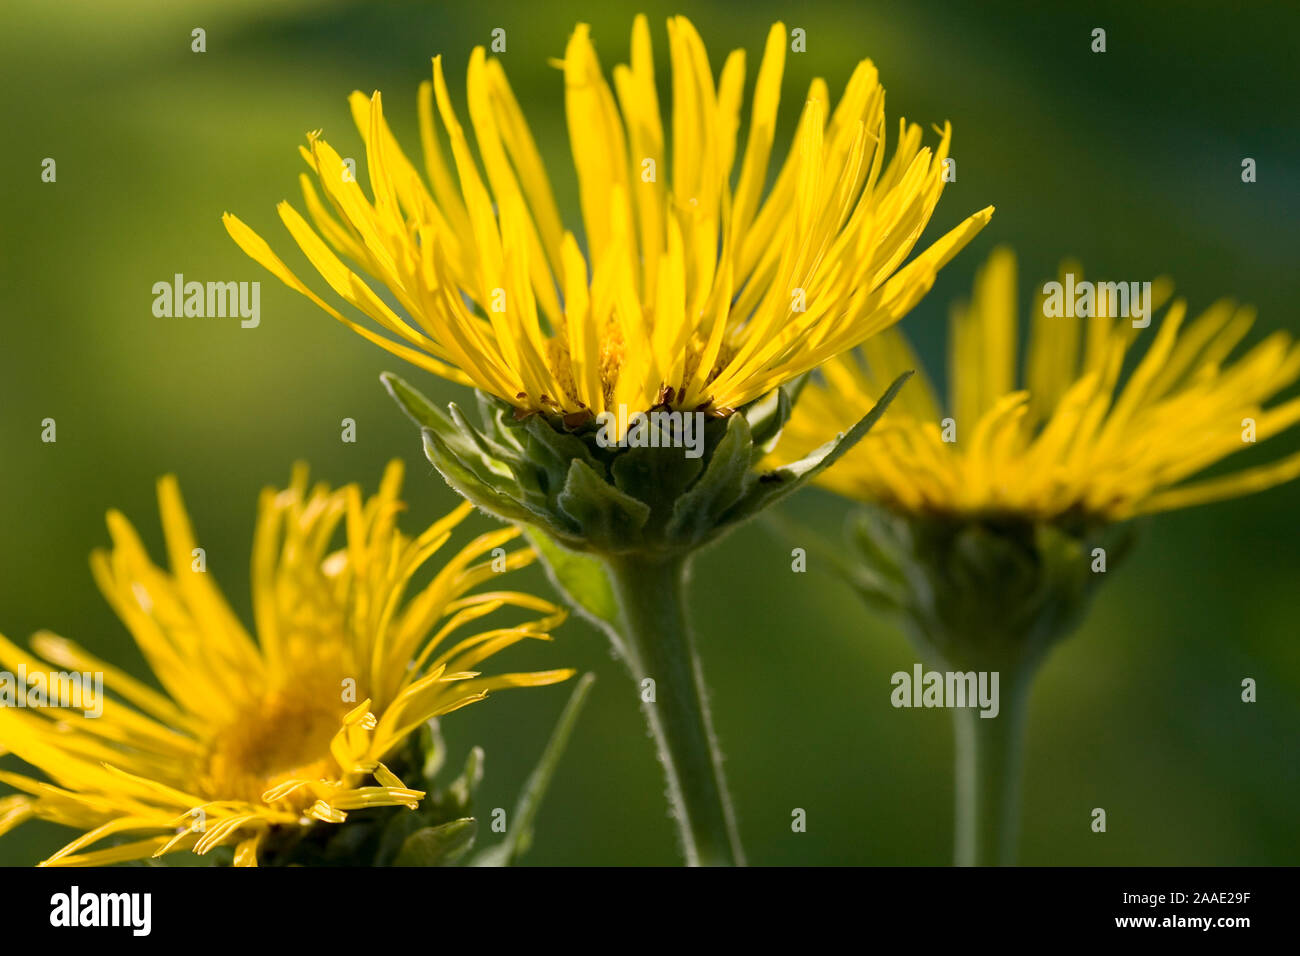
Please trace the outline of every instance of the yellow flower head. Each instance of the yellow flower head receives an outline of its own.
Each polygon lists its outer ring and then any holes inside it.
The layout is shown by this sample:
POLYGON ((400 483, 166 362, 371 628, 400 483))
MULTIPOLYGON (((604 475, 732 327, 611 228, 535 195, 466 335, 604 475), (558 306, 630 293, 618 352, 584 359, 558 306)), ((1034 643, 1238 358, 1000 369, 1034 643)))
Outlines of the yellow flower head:
MULTIPOLYGON (((945 413, 924 374, 918 374, 867 436, 817 480, 853 499, 881 502, 904 513, 961 516, 1019 516, 1041 521, 1109 522, 1259 491, 1300 475, 1300 455, 1197 483, 1182 482, 1217 462, 1300 421, 1300 398, 1267 408, 1263 405, 1300 377, 1300 348, 1282 331, 1273 334, 1233 362, 1228 357, 1253 323, 1254 311, 1223 299, 1182 329, 1187 305, 1176 300, 1163 315, 1150 347, 1121 385, 1121 370, 1138 331, 1129 319, 1110 316, 1048 317, 1041 292, 1033 314, 1024 388, 1017 388, 1016 261, 1011 251, 996 250, 977 277, 971 303, 953 309, 949 358, 950 405, 945 413)), ((811 382, 801 395, 777 453, 784 459, 796 457, 859 420, 892 377, 919 364, 901 334, 893 330, 866 343, 857 355, 844 355, 823 367, 824 382, 811 382)), ((1157 282, 1152 299, 1167 299, 1166 283, 1157 282)), ((1061 274, 1080 277, 1079 266, 1065 265, 1061 274)))
MULTIPOLYGON (((407 787, 382 761, 427 721, 476 701, 497 688, 553 684, 572 675, 570 670, 479 676, 478 663, 524 638, 546 638, 565 613, 547 601, 517 592, 475 590, 495 575, 492 562, 477 560, 519 534, 514 528, 482 535, 454 556, 426 585, 407 594, 413 578, 471 509, 465 503, 413 539, 396 528, 403 468, 389 464, 377 495, 364 502, 358 486, 309 488, 306 467, 296 467, 288 489, 263 491, 253 545, 252 588, 256 641, 239 621, 204 568, 174 476, 161 479, 158 491, 170 571, 154 566, 128 520, 115 511, 107 515, 113 548, 92 555, 93 571, 106 598, 131 632, 164 692, 160 693, 52 633, 33 637, 34 657, 0 636, 0 669, 37 674, 80 672, 100 674, 116 696, 98 701, 98 717, 73 709, 0 707, 0 746, 40 770, 49 782, 7 771, 0 780, 22 792, 0 800, 0 834, 33 816, 86 831, 46 861, 47 865, 97 865, 234 844, 236 865, 256 865, 258 846, 272 828, 343 822, 349 811, 371 807, 416 806, 425 794, 407 787), (455 633, 506 606, 542 616, 526 624, 455 633), (105 838, 126 839, 120 846, 82 852, 105 838), (341 527, 347 541, 336 551, 330 543, 341 527)), ((503 559, 509 570, 531 563, 534 553, 516 549, 503 559)))
POLYGON ((351 95, 352 114, 366 144, 370 197, 335 150, 314 132, 301 152, 316 179, 300 177, 308 220, 286 201, 278 213, 300 248, 333 291, 389 334, 383 335, 340 314, 289 270, 262 238, 232 214, 223 220, 243 250, 291 287, 363 336, 428 371, 497 396, 524 410, 542 410, 580 419, 624 406, 630 414, 660 406, 727 413, 898 321, 929 290, 937 272, 990 218, 992 207, 972 216, 903 267, 939 200, 950 137, 947 126, 935 151, 921 146, 921 128, 903 122, 888 160, 883 90, 871 61, 859 62, 834 110, 824 80, 812 82, 792 146, 765 196, 788 34, 782 23, 772 26, 758 71, 743 156, 737 148, 745 73, 744 51, 731 53, 715 82, 703 42, 685 17, 668 20, 673 110, 667 128, 660 112, 647 20, 635 18, 629 65, 614 68, 612 90, 602 72, 586 24, 576 27, 560 66, 587 253, 564 225, 539 153, 500 63, 476 47, 467 68, 468 112, 477 158, 449 96, 440 57, 433 60, 433 80, 420 87, 419 112, 426 182, 395 141, 383 116, 380 96, 351 95), (362 274, 392 294, 404 314, 390 308, 362 274))

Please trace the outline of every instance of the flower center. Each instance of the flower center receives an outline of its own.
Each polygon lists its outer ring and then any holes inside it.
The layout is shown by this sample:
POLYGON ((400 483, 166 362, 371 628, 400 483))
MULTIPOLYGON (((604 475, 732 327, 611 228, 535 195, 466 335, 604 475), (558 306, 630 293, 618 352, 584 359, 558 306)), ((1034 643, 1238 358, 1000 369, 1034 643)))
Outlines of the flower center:
MULTIPOLYGON (((285 780, 335 778, 340 771, 328 748, 349 706, 338 700, 338 692, 313 693, 309 688, 297 686, 272 692, 218 732, 210 741, 200 782, 202 794, 210 799, 261 802, 263 793, 285 780)), ((312 800, 304 794, 293 794, 277 805, 292 811, 300 811, 312 800)))

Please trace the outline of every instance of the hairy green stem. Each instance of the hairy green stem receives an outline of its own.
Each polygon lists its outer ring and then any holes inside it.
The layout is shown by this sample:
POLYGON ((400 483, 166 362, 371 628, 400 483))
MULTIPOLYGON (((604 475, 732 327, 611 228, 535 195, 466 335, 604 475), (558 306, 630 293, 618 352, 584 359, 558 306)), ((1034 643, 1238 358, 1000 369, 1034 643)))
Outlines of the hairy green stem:
POLYGON ((1002 670, 999 677, 1004 691, 997 717, 982 717, 979 708, 961 707, 953 710, 955 735, 955 863, 959 866, 998 866, 1015 864, 1019 822, 1023 741, 1032 673, 1002 670))
POLYGON ((622 555, 604 558, 623 619, 621 651, 638 687, 644 713, 667 778, 667 793, 679 830, 687 865, 744 865, 744 858, 713 729, 700 664, 688 630, 684 604, 687 556, 622 555))

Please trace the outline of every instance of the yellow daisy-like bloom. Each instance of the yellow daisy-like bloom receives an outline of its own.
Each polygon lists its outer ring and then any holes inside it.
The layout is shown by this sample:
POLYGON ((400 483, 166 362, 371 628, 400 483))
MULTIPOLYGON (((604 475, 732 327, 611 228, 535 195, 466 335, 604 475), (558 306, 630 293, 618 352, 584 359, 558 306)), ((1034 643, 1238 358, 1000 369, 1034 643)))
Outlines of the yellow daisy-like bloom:
MULTIPOLYGON (((196 569, 195 538, 174 477, 164 477, 157 488, 171 571, 154 566, 128 520, 115 511, 107 515, 113 548, 92 555, 94 574, 104 595, 131 632, 163 690, 162 694, 52 633, 37 634, 31 642, 36 658, 0 636, 0 666, 33 674, 64 670, 99 673, 116 697, 103 699, 101 717, 72 710, 0 708, 0 746, 40 770, 49 781, 1 771, 0 780, 22 793, 0 799, 0 834, 32 817, 85 830, 43 865, 100 865, 234 844, 236 865, 256 865, 259 845, 273 829, 343 822, 350 811, 371 807, 416 806, 425 794, 407 787, 382 761, 425 722, 471 703, 498 688, 547 685, 571 677, 571 669, 481 677, 473 668, 513 643, 546 635, 566 614, 552 603, 518 592, 474 590, 494 575, 492 561, 477 560, 518 535, 514 528, 482 535, 449 560, 425 587, 408 595, 412 579, 472 509, 465 503, 416 537, 406 537, 396 527, 403 467, 389 464, 377 495, 364 502, 358 486, 309 488, 306 467, 296 467, 289 488, 262 492, 252 555, 252 591, 257 640, 241 624, 208 573, 196 569), (505 606, 543 615, 535 621, 451 638, 455 632, 505 606), (121 845, 84 852, 101 839, 133 835, 121 845), (346 544, 331 551, 331 541, 342 526, 346 544)), ((503 559, 509 570, 534 560, 531 550, 514 550, 503 559)))
MULTIPOLYGON (((872 431, 817 481, 850 498, 883 503, 905 513, 966 517, 1014 515, 1045 521, 1111 522, 1259 491, 1300 475, 1300 454, 1214 479, 1183 483, 1212 464, 1251 446, 1246 437, 1271 438, 1300 420, 1300 398, 1265 409, 1265 403, 1300 378, 1300 346, 1277 331, 1235 361, 1228 357, 1253 324, 1254 310, 1222 299, 1183 329, 1186 303, 1176 300, 1165 313, 1150 347, 1121 387, 1119 375, 1138 331, 1128 319, 1109 317, 1046 317, 1041 292, 1033 314, 1024 388, 1016 388, 1017 350, 1016 261, 1010 250, 996 250, 977 277, 971 303, 953 309, 949 358, 950 404, 947 417, 923 372, 907 385, 872 431), (944 441, 946 416, 957 440, 944 441)), ((783 460, 794 459, 860 419, 893 376, 920 365, 902 335, 892 330, 822 368, 823 382, 810 382, 801 395, 777 453, 783 460)), ((1065 265, 1061 271, 1082 278, 1078 265, 1065 265)), ((1168 297, 1159 282, 1153 298, 1168 297)))
POLYGON ((731 53, 715 83, 703 42, 685 17, 668 20, 673 105, 670 128, 661 117, 647 20, 636 18, 629 65, 614 69, 612 90, 603 75, 586 24, 576 27, 562 61, 567 119, 576 169, 587 255, 563 225, 543 163, 499 61, 475 48, 467 72, 468 114, 477 145, 477 160, 450 100, 440 57, 418 95, 426 185, 385 124, 379 95, 352 94, 352 113, 366 145, 371 197, 354 181, 339 154, 314 132, 301 152, 320 187, 300 177, 309 221, 287 202, 279 204, 280 217, 301 249, 332 290, 396 339, 357 324, 320 298, 244 222, 227 213, 224 224, 243 250, 291 287, 371 341, 426 370, 499 397, 524 410, 544 410, 579 419, 623 406, 632 413, 663 405, 728 413, 896 322, 929 290, 939 269, 989 221, 991 206, 966 220, 904 266, 943 190, 950 128, 934 150, 921 147, 921 128, 900 121, 899 138, 887 162, 884 92, 871 61, 859 62, 833 111, 825 81, 812 81, 794 143, 765 197, 788 35, 783 24, 773 26, 758 70, 743 158, 737 150, 745 72, 744 51, 731 53), (362 274, 393 294, 406 316, 389 307, 362 274), (452 163, 445 159, 440 134, 450 144, 452 163))

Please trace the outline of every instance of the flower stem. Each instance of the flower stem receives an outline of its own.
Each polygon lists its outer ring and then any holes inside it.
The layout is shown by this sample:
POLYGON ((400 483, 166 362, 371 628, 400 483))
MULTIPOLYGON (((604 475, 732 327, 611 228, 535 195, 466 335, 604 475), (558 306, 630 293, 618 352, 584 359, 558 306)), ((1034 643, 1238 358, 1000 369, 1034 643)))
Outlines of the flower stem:
POLYGON ((1021 767, 1025 723, 1032 673, 1003 670, 1000 676, 1006 691, 996 718, 981 717, 979 709, 962 707, 953 710, 955 731, 955 862, 957 866, 994 866, 1015 864, 1019 823, 1021 767))
POLYGON ((688 865, 741 865, 745 864, 711 721, 701 668, 688 630, 684 604, 687 556, 618 555, 604 558, 623 619, 621 652, 637 684, 643 710, 667 778, 667 789, 688 865), (648 678, 654 681, 652 695, 644 681, 648 678))

